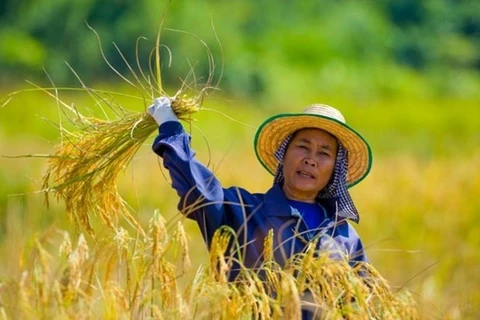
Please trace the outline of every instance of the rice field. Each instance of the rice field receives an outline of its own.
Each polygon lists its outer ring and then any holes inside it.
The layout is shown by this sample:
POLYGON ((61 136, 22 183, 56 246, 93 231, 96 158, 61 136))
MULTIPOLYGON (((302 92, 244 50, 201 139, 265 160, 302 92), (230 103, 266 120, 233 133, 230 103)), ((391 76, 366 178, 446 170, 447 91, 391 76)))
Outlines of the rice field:
MULTIPOLYGON (((271 299, 254 275, 246 272, 244 286, 236 287, 226 284, 220 271, 210 267, 214 261, 222 261, 221 250, 208 252, 194 222, 183 219, 176 209, 177 198, 157 158, 150 150, 153 134, 136 152, 132 162, 118 175, 118 192, 126 202, 130 214, 138 226, 121 216, 114 228, 108 227, 99 215, 91 214, 90 221, 95 237, 69 220, 64 203, 52 201, 47 210, 41 189, 48 162, 46 158, 0 158, 0 254, 3 258, 0 267, 0 317, 7 319, 119 318, 196 319, 247 317, 252 314, 281 318, 298 316, 298 290, 304 284, 293 281, 294 265, 287 273, 272 267, 272 277, 282 295, 271 299)), ((318 102, 325 102, 342 109, 349 123, 363 133, 372 146, 374 158, 372 173, 351 191, 361 215, 361 223, 356 227, 363 240, 374 269, 370 271, 381 275, 375 285, 377 294, 364 301, 363 287, 353 272, 338 265, 336 275, 323 274, 311 279, 331 279, 322 288, 324 293, 331 293, 332 299, 323 298, 324 317, 337 320, 349 314, 351 318, 476 319, 480 311, 480 225, 476 219, 480 210, 480 183, 479 162, 480 126, 478 101, 423 100, 405 98, 377 101, 359 106, 355 101, 336 97, 308 97, 318 102), (348 292, 337 293, 334 279, 343 283, 348 292), (339 303, 338 298, 349 294, 356 303, 339 303)), ((269 115, 282 111, 293 111, 290 105, 259 105, 249 101, 231 101, 225 98, 215 97, 205 101, 203 110, 193 117, 197 120, 185 125, 192 133, 192 143, 200 159, 211 167, 225 186, 239 185, 253 192, 264 192, 273 181, 256 161, 253 150, 254 129, 269 115)), ((59 130, 48 122, 58 123, 58 109, 54 100, 39 91, 19 95, 0 110, 0 155, 53 154, 59 138, 59 130)), ((91 102, 78 93, 67 93, 63 101, 74 101, 79 108, 94 108, 91 102)), ((318 270, 314 264, 328 265, 328 259, 312 261, 307 255, 302 261, 305 270, 318 270)), ((125 99, 120 102, 128 110, 143 111, 144 105, 125 99)), ((219 235, 217 246, 221 249, 226 240, 219 235)), ((310 102, 304 100, 298 108, 310 102)))

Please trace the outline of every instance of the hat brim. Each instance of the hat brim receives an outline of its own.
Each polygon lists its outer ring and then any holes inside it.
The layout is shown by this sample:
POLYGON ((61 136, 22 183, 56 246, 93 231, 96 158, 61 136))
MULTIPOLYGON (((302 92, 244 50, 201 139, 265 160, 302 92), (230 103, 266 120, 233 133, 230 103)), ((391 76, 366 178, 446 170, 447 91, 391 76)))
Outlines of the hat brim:
POLYGON ((275 153, 281 144, 288 136, 301 129, 312 128, 317 128, 328 132, 336 137, 348 151, 348 159, 347 186, 351 187, 358 183, 366 177, 371 169, 372 161, 372 155, 370 146, 362 136, 344 123, 328 117, 311 114, 299 113, 297 114, 282 114, 274 116, 266 120, 259 128, 255 136, 254 145, 256 155, 261 164, 273 175, 278 167, 278 161, 275 156, 275 153))

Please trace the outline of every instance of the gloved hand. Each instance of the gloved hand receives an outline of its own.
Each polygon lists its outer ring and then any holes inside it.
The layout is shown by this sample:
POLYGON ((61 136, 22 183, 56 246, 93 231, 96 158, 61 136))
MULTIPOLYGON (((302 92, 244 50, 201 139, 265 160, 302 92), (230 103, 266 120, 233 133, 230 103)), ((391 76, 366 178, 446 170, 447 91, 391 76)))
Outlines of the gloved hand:
POLYGON ((159 126, 164 123, 168 121, 179 121, 178 118, 173 111, 171 107, 171 100, 167 97, 163 96, 155 99, 153 104, 148 107, 147 111, 155 120, 159 126))

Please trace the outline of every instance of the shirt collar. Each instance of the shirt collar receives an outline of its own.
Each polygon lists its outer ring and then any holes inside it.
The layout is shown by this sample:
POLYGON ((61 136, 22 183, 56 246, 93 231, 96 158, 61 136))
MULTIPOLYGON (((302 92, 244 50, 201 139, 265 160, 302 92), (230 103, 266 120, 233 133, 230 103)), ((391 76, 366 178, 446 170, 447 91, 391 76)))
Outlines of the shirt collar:
MULTIPOLYGON (((275 183, 265 194, 265 212, 267 216, 288 217, 292 217, 292 208, 289 204, 287 199, 280 185, 275 183)), ((335 201, 331 199, 329 202, 324 200, 319 202, 326 211, 327 217, 329 216, 328 212, 331 210, 330 206, 335 205, 335 201)), ((337 215, 336 217, 326 219, 331 221, 328 226, 333 223, 341 223, 346 219, 337 215)))
POLYGON ((265 209, 266 215, 271 216, 277 216, 292 217, 292 210, 290 206, 280 185, 275 183, 265 194, 265 209))

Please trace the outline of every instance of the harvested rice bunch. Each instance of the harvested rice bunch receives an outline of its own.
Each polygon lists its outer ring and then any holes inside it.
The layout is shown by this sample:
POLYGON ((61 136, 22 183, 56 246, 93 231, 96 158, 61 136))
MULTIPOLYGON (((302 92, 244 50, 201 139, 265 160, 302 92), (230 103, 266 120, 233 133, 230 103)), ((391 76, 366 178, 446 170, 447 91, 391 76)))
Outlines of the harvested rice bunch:
MULTIPOLYGON (((45 192, 47 207, 49 202, 49 194, 52 193, 57 200, 63 200, 65 204, 67 213, 76 226, 83 227, 93 236, 93 229, 88 215, 92 214, 101 217, 103 223, 110 227, 114 227, 120 215, 124 216, 131 225, 141 230, 140 226, 129 212, 127 205, 118 192, 116 183, 119 173, 125 169, 144 142, 159 127, 154 119, 147 113, 124 112, 122 116, 113 121, 84 117, 75 110, 68 108, 76 114, 74 125, 81 130, 77 132, 63 131, 65 139, 56 152, 49 158, 47 170, 43 178, 43 188, 45 192)), ((179 118, 188 121, 191 115, 199 110, 201 106, 201 99, 178 94, 172 99, 172 108, 179 118)))
MULTIPOLYGON (((60 101, 61 105, 75 115, 74 127, 81 128, 79 132, 68 132, 61 128, 66 138, 54 155, 50 157, 47 170, 43 180, 43 189, 46 193, 47 207, 49 193, 53 193, 56 198, 65 202, 67 213, 77 227, 84 227, 92 237, 94 233, 90 219, 91 214, 101 217, 103 223, 113 228, 121 215, 133 226, 143 234, 145 233, 134 217, 130 213, 127 205, 118 192, 116 183, 119 173, 125 169, 144 142, 159 126, 149 114, 127 112, 119 106, 113 107, 113 111, 121 116, 114 121, 83 117, 77 110, 70 107, 60 101)), ((217 84, 212 84, 215 71, 215 62, 212 54, 206 43, 197 38, 206 49, 209 66, 209 74, 201 89, 197 88, 198 81, 192 68, 186 78, 193 77, 191 84, 186 79, 182 79, 182 86, 172 98, 171 107, 180 120, 190 121, 192 114, 200 110, 204 98, 210 90, 217 88, 221 78, 221 71, 217 84), (196 92, 190 96, 185 93, 196 92)), ((153 100, 154 96, 167 96, 162 85, 160 50, 160 37, 164 20, 164 16, 160 24, 155 47, 150 57, 154 56, 153 66, 150 64, 150 76, 145 75, 140 67, 138 76, 119 50, 121 57, 131 72, 135 81, 131 81, 114 68, 101 51, 104 60, 117 75, 141 93, 142 98, 149 97, 153 100)), ((98 100, 98 91, 91 92, 72 69, 86 91, 100 104, 105 103, 104 99, 98 100)), ((101 49, 100 36, 91 28, 96 35, 101 49)), ((137 66, 140 64, 137 56, 137 66)))
MULTIPOLYGON (((61 112, 66 116, 75 129, 68 130, 60 124, 58 128, 63 140, 53 155, 26 155, 18 157, 36 157, 49 158, 48 167, 43 178, 43 189, 48 207, 50 194, 65 203, 67 214, 77 227, 84 227, 89 234, 93 236, 94 232, 90 219, 90 215, 100 216, 103 223, 113 228, 121 215, 144 235, 145 233, 134 217, 130 214, 128 206, 119 194, 117 188, 117 176, 126 168, 145 141, 159 126, 149 114, 128 111, 117 104, 106 100, 114 95, 132 97, 126 94, 88 88, 72 67, 66 63, 81 84, 81 88, 56 88, 52 81, 53 88, 42 88, 35 85, 34 90, 41 90, 56 100, 61 112), (83 116, 78 109, 60 100, 57 91, 64 90, 84 91, 95 100, 95 106, 100 106, 104 115, 109 114, 102 107, 106 105, 117 116, 114 120, 83 116)), ((105 62, 119 77, 140 94, 133 97, 146 101, 161 96, 168 96, 163 88, 161 67, 160 48, 165 48, 171 57, 171 52, 168 47, 160 43, 160 37, 165 17, 165 13, 160 23, 155 46, 149 57, 149 74, 144 73, 137 55, 137 71, 125 58, 118 47, 114 44, 131 75, 127 76, 118 71, 108 60, 102 49, 100 37, 94 29, 87 25, 94 33, 97 38, 101 54, 105 62)), ((205 42, 194 36, 205 48, 208 60, 208 77, 197 78, 192 66, 186 77, 181 80, 182 86, 171 99, 172 109, 179 119, 189 122, 192 114, 200 110, 204 97, 212 90, 217 89, 223 73, 223 67, 217 76, 215 72, 216 65, 211 51, 205 42), (214 84, 214 75, 218 78, 214 84), (200 78, 204 83, 199 83, 200 78)), ((4 107, 16 95, 25 90, 10 93, 4 101, 0 101, 0 107, 4 107)), ((178 30, 167 29, 178 33, 189 34, 178 30)))

